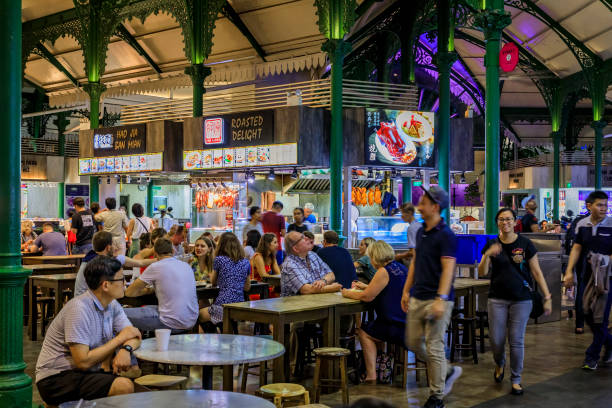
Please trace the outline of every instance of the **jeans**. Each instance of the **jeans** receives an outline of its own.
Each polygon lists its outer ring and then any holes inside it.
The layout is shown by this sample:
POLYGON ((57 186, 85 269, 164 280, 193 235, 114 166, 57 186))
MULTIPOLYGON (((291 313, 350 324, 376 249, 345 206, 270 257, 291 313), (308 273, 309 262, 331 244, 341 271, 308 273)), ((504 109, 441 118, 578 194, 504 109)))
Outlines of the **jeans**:
MULTIPOLYGON (((594 323, 592 314, 586 315, 585 317, 587 323, 593 332, 593 343, 587 348, 585 360, 592 362, 596 362, 599 361, 602 347, 605 347, 606 350, 612 350, 612 336, 608 329, 608 325, 610 312, 610 308, 612 305, 612 290, 608 292, 607 300, 602 323, 594 323)), ((611 282, 612 284, 612 277, 611 282)))
MULTIPOLYGON (((126 315, 133 325, 135 327, 142 331, 152 331, 156 329, 172 329, 161 322, 159 316, 158 307, 155 305, 147 305, 147 306, 132 308, 125 308, 124 310, 126 315)), ((184 330, 178 330, 181 332, 184 330)))
POLYGON ((577 281, 575 299, 575 328, 584 328, 585 318, 583 307, 583 296, 586 283, 585 274, 586 273, 579 268, 576 268, 576 277, 577 281))
POLYGON ((93 243, 89 243, 80 246, 74 245, 72 250, 72 254, 74 255, 81 254, 86 254, 92 250, 93 249, 92 244, 93 243))
POLYGON ((441 318, 437 320, 430 318, 430 310, 434 300, 420 300, 411 296, 406 321, 406 345, 408 349, 414 352, 419 360, 426 362, 429 381, 430 395, 439 399, 443 398, 446 377, 452 372, 451 364, 447 364, 445 349, 444 336, 451 317, 453 302, 447 300, 445 303, 446 308, 441 318))
POLYGON ((526 327, 532 308, 532 300, 518 301, 512 301, 500 299, 494 299, 488 298, 488 306, 490 339, 494 360, 498 367, 503 367, 505 364, 505 350, 506 336, 507 334, 510 351, 511 380, 513 384, 520 384, 524 358, 524 338, 526 327))

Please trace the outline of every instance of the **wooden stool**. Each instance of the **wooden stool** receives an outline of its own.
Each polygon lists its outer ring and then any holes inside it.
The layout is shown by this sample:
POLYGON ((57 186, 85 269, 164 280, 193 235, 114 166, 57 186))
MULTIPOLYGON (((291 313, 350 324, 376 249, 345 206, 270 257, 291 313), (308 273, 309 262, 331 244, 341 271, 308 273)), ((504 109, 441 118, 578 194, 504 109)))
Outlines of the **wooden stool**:
POLYGON ((485 338, 488 338, 489 336, 485 334, 485 328, 489 329, 488 315, 488 311, 476 311, 476 316, 478 320, 478 324, 479 332, 478 338, 480 345, 480 352, 483 353, 485 352, 485 338))
POLYGON ((51 296, 37 296, 36 301, 37 304, 40 305, 41 313, 41 335, 44 339, 45 335, 47 326, 52 317, 54 317, 54 313, 55 297, 51 296))
POLYGON ((254 375, 259 376, 259 386, 261 387, 267 384, 267 374, 273 371, 273 367, 267 367, 267 361, 261 361, 263 362, 252 364, 247 363, 241 365, 242 376, 241 383, 241 393, 245 393, 248 379, 248 375, 254 375), (250 368, 257 369, 257 371, 250 371, 250 368))
POLYGON ((320 387, 323 386, 339 388, 342 390, 343 404, 348 405, 349 403, 347 365, 347 358, 350 354, 350 350, 342 348, 328 347, 314 349, 313 351, 316 357, 316 363, 313 381, 314 402, 319 402, 320 394, 320 387), (328 363, 332 364, 334 360, 339 360, 340 368, 340 380, 334 379, 320 378, 321 359, 332 360, 328 363))
POLYGON ((453 332, 450 359, 451 363, 455 361, 455 351, 470 351, 473 357, 474 364, 478 364, 478 360, 476 340, 476 332, 475 328, 476 324, 476 318, 465 318, 455 317, 451 319, 453 332), (470 340, 467 344, 465 340, 468 335, 470 340), (460 343, 459 338, 460 332, 462 339, 460 343))
POLYGON ((286 383, 276 383, 274 384, 265 385, 259 388, 258 395, 262 397, 273 401, 276 408, 282 408, 285 401, 297 398, 301 398, 304 405, 310 404, 309 392, 302 386, 298 384, 286 383))
POLYGON ((163 390, 168 389, 172 387, 177 386, 182 390, 184 384, 187 380, 187 377, 181 376, 162 375, 154 374, 150 374, 138 378, 133 381, 137 384, 149 388, 159 390, 163 390))
POLYGON ((414 370, 415 372, 416 382, 419 383, 419 375, 420 371, 424 371, 426 377, 427 385, 429 385, 429 381, 427 372, 427 368, 424 362, 417 359, 415 354, 414 362, 409 362, 409 355, 410 351, 400 344, 394 344, 395 354, 396 358, 394 360, 393 375, 395 376, 400 368, 402 371, 402 387, 406 389, 407 383, 407 374, 408 370, 414 370), (419 363, 423 365, 422 367, 419 367, 419 363), (400 360, 399 356, 402 356, 400 360))

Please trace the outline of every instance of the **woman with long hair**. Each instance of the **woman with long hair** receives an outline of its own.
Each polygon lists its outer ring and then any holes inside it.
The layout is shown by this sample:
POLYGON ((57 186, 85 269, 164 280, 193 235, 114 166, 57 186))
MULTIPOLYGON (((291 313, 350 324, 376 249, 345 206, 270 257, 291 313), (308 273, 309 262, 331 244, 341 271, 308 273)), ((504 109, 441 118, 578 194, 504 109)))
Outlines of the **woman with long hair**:
POLYGON ((223 318, 223 305, 227 303, 234 303, 244 301, 244 292, 250 290, 250 281, 249 277, 250 265, 249 261, 245 257, 244 251, 242 246, 236 235, 230 232, 225 232, 220 237, 215 253, 211 278, 211 282, 213 286, 217 285, 219 288, 219 294, 212 305, 208 307, 200 309, 199 316, 199 322, 204 323, 209 321, 215 324, 222 322, 223 318))
POLYGON ((358 274, 366 279, 365 283, 369 283, 372 279, 376 272, 376 268, 372 264, 370 258, 367 254, 367 251, 370 245, 377 241, 371 237, 367 237, 362 239, 359 245, 359 257, 354 263, 355 268, 357 268, 358 274))
POLYGON ((194 247, 194 254, 195 256, 191 263, 191 265, 194 275, 196 281, 205 280, 209 280, 213 270, 214 248, 212 241, 204 236, 200 236, 195 242, 194 247))
POLYGON ((491 282, 488 297, 488 313, 490 340, 496 367, 493 375, 495 382, 499 383, 503 381, 505 365, 505 345, 507 336, 510 348, 511 383, 512 381, 511 395, 522 395, 521 377, 524 355, 524 338, 526 327, 532 308, 531 288, 535 279, 544 296, 543 307, 546 315, 551 314, 551 295, 539 265, 536 248, 530 240, 524 236, 515 233, 516 215, 511 208, 502 208, 497 213, 495 218, 499 231, 498 237, 487 242, 483 250, 483 255, 478 267, 479 276, 487 275, 491 268, 491 282))
POLYGON ((250 260, 253 256, 255 254, 255 250, 258 246, 261 239, 261 235, 259 231, 255 230, 250 230, 246 235, 246 239, 244 242, 245 257, 250 260))
POLYGON ((276 235, 272 233, 267 233, 263 235, 251 260, 252 269, 253 271, 252 278, 260 282, 264 278, 271 275, 280 275, 280 269, 276 259, 276 254, 278 247, 278 243, 276 235))
POLYGON ((138 253, 140 249, 139 240, 141 235, 152 231, 152 227, 151 218, 144 216, 144 209, 142 205, 138 203, 134 203, 131 209, 134 216, 129 222, 127 229, 127 237, 130 242, 128 256, 132 257, 138 253))

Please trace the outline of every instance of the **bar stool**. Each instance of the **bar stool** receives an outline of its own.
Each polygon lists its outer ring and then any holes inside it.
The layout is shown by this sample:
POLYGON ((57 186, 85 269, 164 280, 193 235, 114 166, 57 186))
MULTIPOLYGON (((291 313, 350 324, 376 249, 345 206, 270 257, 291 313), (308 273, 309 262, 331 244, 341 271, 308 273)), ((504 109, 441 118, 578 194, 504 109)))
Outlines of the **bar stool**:
POLYGON ((452 320, 452 340, 450 360, 451 362, 455 362, 455 351, 471 351, 473 358, 474 364, 478 364, 478 360, 476 340, 476 332, 475 328, 476 324, 476 318, 466 317, 454 317, 452 320), (470 341, 469 343, 465 343, 466 337, 469 333, 470 341), (460 343, 460 339, 459 341, 460 334, 462 339, 460 343))
POLYGON ((476 311, 476 317, 478 321, 479 334, 477 337, 480 343, 480 352, 483 353, 485 352, 485 338, 488 338, 489 336, 484 334, 485 328, 489 329, 488 312, 486 311, 476 311))
POLYGON ((134 382, 139 385, 152 389, 157 390, 166 390, 175 387, 182 389, 188 378, 183 376, 161 375, 155 374, 150 374, 135 379, 134 382))
MULTIPOLYGON (((37 305, 40 305, 41 315, 41 336, 44 338, 46 331, 47 326, 50 320, 54 317, 55 296, 37 296, 36 301, 37 305)), ((35 319, 35 316, 31 317, 35 319)))
POLYGON ((414 370, 415 372, 416 382, 419 383, 420 371, 424 371, 425 373, 427 383, 429 386, 429 382, 427 368, 424 362, 417 359, 415 354, 405 348, 403 344, 392 344, 396 358, 394 359, 393 370, 393 375, 396 376, 400 368, 402 371, 402 387, 406 389, 407 383, 407 374, 408 370, 414 370), (409 362, 409 354, 414 354, 414 362, 409 362), (422 366, 418 367, 420 363, 422 366), (397 357, 401 356, 401 358, 397 357))
POLYGON ((274 383, 276 384, 263 385, 259 390, 257 394, 265 399, 272 400, 276 408, 283 408, 284 402, 300 398, 305 406, 310 404, 309 392, 302 386, 298 384, 286 383, 274 383))
POLYGON ((313 381, 314 402, 319 402, 320 394, 320 386, 339 388, 342 390, 342 397, 344 406, 349 404, 348 384, 347 365, 347 358, 350 354, 350 350, 342 348, 328 347, 314 349, 313 351, 316 357, 316 363, 313 381), (328 360, 330 365, 335 361, 339 361, 340 369, 340 379, 320 378, 320 374, 321 362, 323 359, 328 360))

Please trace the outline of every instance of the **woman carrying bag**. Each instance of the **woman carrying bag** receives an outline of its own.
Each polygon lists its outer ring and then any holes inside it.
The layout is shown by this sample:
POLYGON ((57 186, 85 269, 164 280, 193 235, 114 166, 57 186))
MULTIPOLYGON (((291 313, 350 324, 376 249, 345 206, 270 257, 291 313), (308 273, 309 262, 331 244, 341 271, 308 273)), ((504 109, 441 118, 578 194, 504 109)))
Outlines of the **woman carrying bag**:
POLYGON ((527 323, 532 311, 537 315, 543 311, 548 316, 551 312, 551 296, 539 265, 535 246, 529 239, 514 232, 516 221, 516 215, 511 208, 501 208, 495 218, 499 231, 498 237, 487 242, 483 250, 483 256, 478 267, 479 276, 486 276, 491 266, 491 280, 488 298, 489 336, 496 366, 493 379, 500 384, 503 380, 505 369, 505 345, 507 336, 510 347, 511 380, 512 384, 511 395, 522 395, 521 377, 524 355, 524 337, 527 323), (534 290, 534 279, 543 294, 543 298, 534 290))

